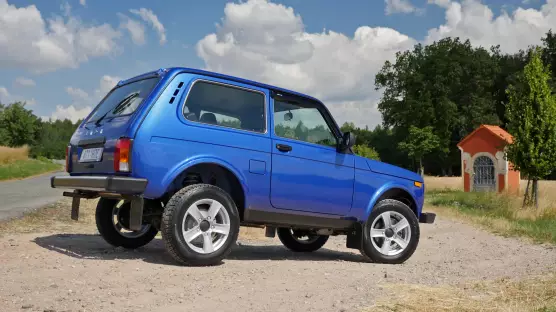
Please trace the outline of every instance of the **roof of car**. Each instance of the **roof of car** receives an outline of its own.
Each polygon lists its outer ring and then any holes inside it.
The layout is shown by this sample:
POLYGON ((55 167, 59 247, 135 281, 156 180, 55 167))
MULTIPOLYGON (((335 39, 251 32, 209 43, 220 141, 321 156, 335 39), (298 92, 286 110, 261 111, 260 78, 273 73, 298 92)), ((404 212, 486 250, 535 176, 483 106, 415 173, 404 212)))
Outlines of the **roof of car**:
POLYGON ((321 101, 311 96, 294 91, 266 84, 259 82, 246 79, 238 77, 204 70, 192 68, 182 67, 170 67, 168 68, 162 68, 155 71, 148 72, 126 80, 119 82, 122 84, 132 80, 140 79, 142 77, 158 73, 166 72, 172 74, 180 72, 185 72, 195 74, 208 76, 221 79, 229 80, 240 83, 248 84, 257 87, 264 88, 278 92, 286 93, 292 95, 300 96, 317 102, 322 103, 321 101))

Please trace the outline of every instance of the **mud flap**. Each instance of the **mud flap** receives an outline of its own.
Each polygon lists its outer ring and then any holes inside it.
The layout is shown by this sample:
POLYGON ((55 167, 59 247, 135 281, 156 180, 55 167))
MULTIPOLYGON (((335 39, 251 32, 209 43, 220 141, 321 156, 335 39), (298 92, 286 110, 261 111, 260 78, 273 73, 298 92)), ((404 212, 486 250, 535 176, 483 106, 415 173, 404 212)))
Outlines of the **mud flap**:
POLYGON ((346 247, 352 249, 360 249, 362 245, 362 233, 363 225, 359 222, 355 222, 354 226, 353 227, 349 233, 347 234, 346 247))
POLYGON ((71 217, 72 220, 78 221, 79 213, 80 199, 81 198, 76 196, 72 198, 72 202, 71 217))
POLYGON ((142 219, 144 203, 144 200, 142 196, 134 196, 130 198, 131 203, 129 224, 130 230, 138 231, 141 230, 142 224, 142 219))

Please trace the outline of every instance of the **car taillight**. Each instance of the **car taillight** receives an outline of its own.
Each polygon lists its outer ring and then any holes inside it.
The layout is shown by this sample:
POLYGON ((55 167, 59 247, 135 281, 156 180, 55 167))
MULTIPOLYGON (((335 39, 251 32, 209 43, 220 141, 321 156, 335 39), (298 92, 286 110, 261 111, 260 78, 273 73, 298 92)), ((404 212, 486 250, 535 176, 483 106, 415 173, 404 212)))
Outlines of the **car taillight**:
POLYGON ((130 172, 131 168, 130 167, 130 156, 131 140, 128 138, 121 138, 117 140, 114 156, 114 170, 118 172, 130 172))
POLYGON ((70 154, 70 146, 68 145, 65 150, 65 168, 66 172, 69 172, 69 163, 71 155, 70 154))

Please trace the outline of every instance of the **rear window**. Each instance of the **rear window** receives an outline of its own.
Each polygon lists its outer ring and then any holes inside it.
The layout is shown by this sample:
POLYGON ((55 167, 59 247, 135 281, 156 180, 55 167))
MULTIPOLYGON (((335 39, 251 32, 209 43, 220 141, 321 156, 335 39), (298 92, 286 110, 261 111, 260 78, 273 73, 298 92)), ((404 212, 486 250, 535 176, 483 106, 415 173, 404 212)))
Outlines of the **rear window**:
POLYGON ((102 118, 108 118, 133 114, 143 101, 150 93, 160 78, 149 78, 140 80, 124 85, 113 90, 99 105, 93 115, 89 118, 88 122, 95 122, 102 118))

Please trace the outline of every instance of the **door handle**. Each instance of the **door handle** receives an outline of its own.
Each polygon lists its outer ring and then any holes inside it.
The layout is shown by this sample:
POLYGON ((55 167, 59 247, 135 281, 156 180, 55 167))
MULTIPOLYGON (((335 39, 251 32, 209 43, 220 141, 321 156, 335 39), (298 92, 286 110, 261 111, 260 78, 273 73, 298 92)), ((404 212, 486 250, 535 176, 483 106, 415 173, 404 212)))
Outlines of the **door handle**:
POLYGON ((282 144, 276 144, 276 148, 281 151, 284 152, 288 152, 292 150, 292 147, 288 145, 282 144))

